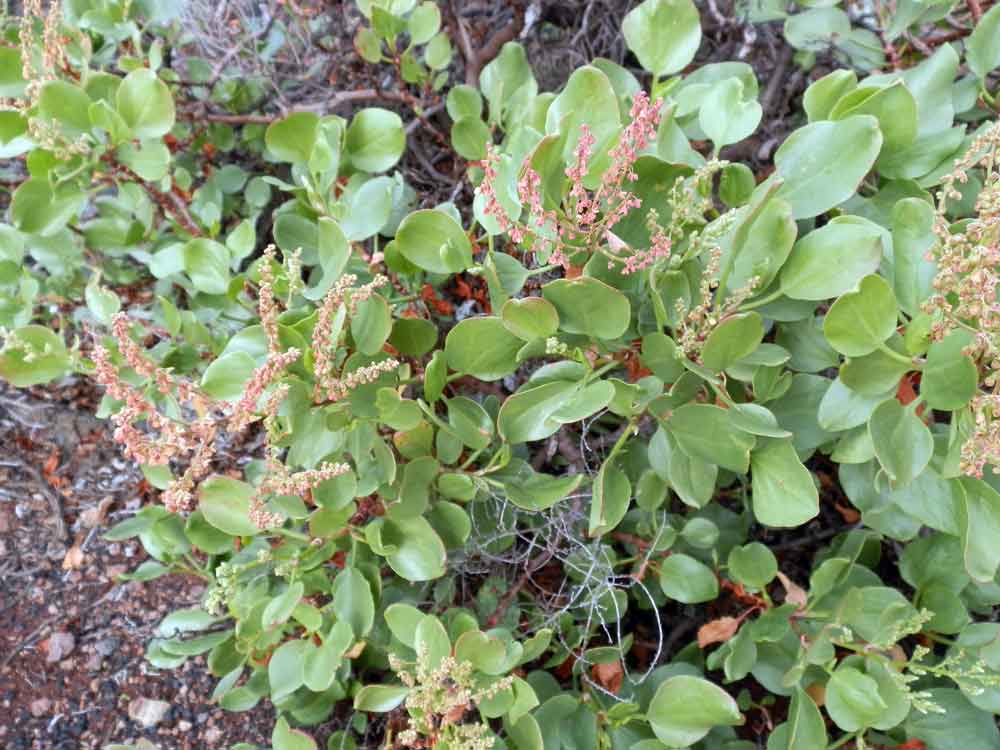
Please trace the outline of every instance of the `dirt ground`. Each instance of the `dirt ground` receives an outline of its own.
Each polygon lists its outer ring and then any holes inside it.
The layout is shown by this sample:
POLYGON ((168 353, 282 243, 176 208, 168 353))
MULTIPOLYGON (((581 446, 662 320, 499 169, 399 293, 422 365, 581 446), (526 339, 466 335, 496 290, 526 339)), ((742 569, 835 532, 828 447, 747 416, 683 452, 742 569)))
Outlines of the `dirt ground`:
POLYGON ((53 388, 19 391, 0 386, 0 716, 0 746, 8 750, 97 750, 113 743, 135 743, 145 738, 158 750, 226 748, 239 741, 268 744, 274 709, 265 701, 249 713, 232 714, 206 702, 215 683, 199 656, 179 670, 160 673, 143 660, 144 648, 159 621, 171 610, 197 603, 203 583, 174 575, 147 582, 117 582, 116 577, 135 568, 146 556, 137 540, 112 543, 102 538, 108 528, 154 500, 139 472, 117 452, 104 423, 93 417, 98 394, 79 381, 53 388))

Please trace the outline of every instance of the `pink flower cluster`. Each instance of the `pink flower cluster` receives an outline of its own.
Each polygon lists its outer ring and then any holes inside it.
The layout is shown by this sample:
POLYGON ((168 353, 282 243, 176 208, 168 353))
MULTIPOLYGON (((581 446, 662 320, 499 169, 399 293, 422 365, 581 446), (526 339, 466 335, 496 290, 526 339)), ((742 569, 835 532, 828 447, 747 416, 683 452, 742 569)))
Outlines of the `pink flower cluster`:
POLYGON ((937 272, 933 284, 935 292, 922 307, 933 318, 932 339, 940 340, 953 330, 963 330, 972 334, 973 342, 967 352, 980 362, 980 391, 971 401, 972 425, 971 433, 961 450, 961 468, 966 474, 981 477, 987 464, 1000 468, 1000 303, 997 295, 1000 288, 1000 168, 1000 121, 986 128, 975 137, 965 155, 957 160, 953 171, 944 178, 939 192, 935 231, 938 242, 927 258, 937 262, 937 272), (975 216, 956 231, 948 211, 948 202, 963 198, 955 184, 967 182, 970 172, 980 168, 984 170, 983 186, 975 203, 975 216))
POLYGON ((193 383, 175 377, 149 360, 131 338, 128 317, 120 312, 112 321, 111 327, 123 359, 129 367, 155 384, 162 395, 176 395, 181 404, 201 416, 187 424, 168 418, 138 389, 125 382, 112 362, 110 352, 102 345, 95 346, 93 357, 96 381, 104 386, 111 397, 124 403, 119 411, 110 418, 115 425, 114 439, 122 445, 126 456, 143 464, 164 465, 175 459, 191 458, 183 476, 172 484, 164 496, 165 505, 172 511, 191 509, 191 488, 207 473, 215 448, 216 424, 212 416, 213 404, 193 383), (136 425, 144 421, 150 431, 140 430, 136 425))
MULTIPOLYGON (((345 305, 344 315, 355 315, 360 304, 372 297, 378 289, 388 283, 388 278, 378 274, 370 283, 354 288, 357 278, 354 274, 346 274, 338 280, 325 296, 320 306, 312 337, 315 382, 313 396, 316 404, 342 399, 349 390, 365 381, 350 380, 351 375, 343 381, 334 375, 335 357, 338 342, 334 338, 334 321, 339 310, 345 305)), ((399 364, 395 359, 380 363, 388 368, 379 372, 395 369, 399 364)), ((338 327, 337 338, 341 335, 338 327)))
POLYGON ((487 157, 483 163, 484 177, 477 191, 484 199, 484 213, 494 218, 514 243, 521 243, 529 235, 533 238, 532 249, 536 252, 549 250, 549 261, 569 270, 571 256, 581 252, 591 254, 598 252, 608 256, 609 264, 624 263, 623 273, 635 273, 670 255, 670 239, 661 231, 654 233, 651 248, 624 253, 628 248, 621 243, 615 248, 612 230, 630 212, 641 207, 641 200, 630 191, 627 184, 637 179, 634 166, 641 153, 653 141, 660 118, 661 100, 652 103, 643 91, 635 95, 630 112, 630 121, 623 130, 615 146, 608 153, 610 164, 601 175, 597 187, 591 192, 585 184, 591 169, 596 138, 585 123, 582 127, 573 154, 573 163, 564 169, 571 187, 560 209, 544 209, 541 178, 526 159, 517 186, 518 199, 527 209, 528 221, 512 220, 500 202, 497 192, 500 158, 491 144, 487 149, 487 157))
MULTIPOLYGON (((267 358, 253 372, 240 399, 234 404, 218 402, 204 394, 195 384, 158 367, 131 337, 130 320, 121 312, 112 321, 111 329, 124 364, 153 385, 160 394, 177 399, 186 414, 198 415, 193 419, 173 419, 162 413, 142 389, 126 382, 113 362, 111 353, 101 343, 94 347, 95 378, 122 407, 112 418, 115 425, 114 438, 123 445, 125 456, 142 463, 164 465, 172 461, 187 462, 186 470, 164 491, 163 500, 170 511, 190 510, 193 506, 193 493, 200 481, 210 472, 220 428, 236 435, 263 417, 268 427, 269 444, 274 442, 278 409, 289 391, 287 386, 272 387, 302 353, 297 349, 280 350, 278 319, 281 310, 274 294, 273 247, 264 252, 258 301, 259 313, 268 344, 267 358), (272 389, 262 408, 259 402, 272 389)), ((383 275, 355 289, 356 276, 346 275, 329 291, 321 306, 312 342, 316 358, 317 402, 344 398, 351 390, 399 367, 398 360, 388 359, 337 377, 332 373, 337 344, 333 333, 335 313, 343 305, 345 314, 356 314, 358 307, 388 281, 383 275)), ((315 484, 349 471, 349 465, 327 463, 315 469, 291 474, 278 457, 278 449, 269 449, 268 473, 261 484, 253 516, 267 527, 280 519, 263 508, 263 497, 269 494, 306 495, 315 484)))

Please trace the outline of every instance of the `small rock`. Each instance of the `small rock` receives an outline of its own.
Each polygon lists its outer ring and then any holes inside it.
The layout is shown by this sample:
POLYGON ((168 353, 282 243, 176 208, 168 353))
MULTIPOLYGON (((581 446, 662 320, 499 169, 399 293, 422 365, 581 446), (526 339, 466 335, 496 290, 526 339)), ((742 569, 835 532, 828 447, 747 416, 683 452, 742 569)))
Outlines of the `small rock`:
POLYGON ((219 741, 223 737, 223 732, 216 727, 211 727, 206 730, 203 735, 206 742, 210 744, 213 744, 219 741))
POLYGON ((56 663, 63 660, 66 656, 72 652, 75 647, 75 638, 71 633, 60 631, 54 633, 45 641, 46 659, 46 663, 56 663))
POLYGON ((52 701, 47 698, 40 698, 33 701, 29 704, 29 710, 32 715, 37 718, 40 718, 48 713, 52 705, 52 701))
POLYGON ((129 703, 128 714, 131 719, 147 729, 152 727, 159 723, 164 717, 170 708, 170 704, 163 701, 139 697, 134 699, 129 703))
POLYGON ((109 656, 117 650, 120 644, 119 639, 112 637, 106 637, 96 642, 95 649, 101 656, 109 656))

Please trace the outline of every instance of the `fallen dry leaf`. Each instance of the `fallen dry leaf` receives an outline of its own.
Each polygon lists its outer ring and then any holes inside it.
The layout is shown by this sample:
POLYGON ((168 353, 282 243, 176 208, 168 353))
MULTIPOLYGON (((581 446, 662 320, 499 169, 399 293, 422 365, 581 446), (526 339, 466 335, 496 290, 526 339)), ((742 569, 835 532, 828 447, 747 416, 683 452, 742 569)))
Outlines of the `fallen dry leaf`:
POLYGON ((596 682, 611 693, 617 694, 622 687, 624 676, 624 671, 620 662, 617 660, 613 662, 595 664, 592 669, 592 677, 596 682))
POLYGON ((87 509, 81 513, 80 518, 83 525, 88 528, 93 528, 99 526, 103 522, 110 507, 113 503, 113 497, 107 496, 101 500, 97 506, 87 509))
POLYGON ((846 523, 854 524, 861 520, 861 514, 853 508, 839 503, 835 503, 834 506, 846 523))
POLYGON ((726 616, 707 622, 699 628, 697 635, 698 644, 700 648, 704 648, 714 643, 723 643, 729 640, 739 629, 741 622, 738 618, 726 616))
POLYGON ((813 683, 805 688, 805 692, 812 698, 816 705, 820 707, 824 706, 826 690, 825 686, 819 683, 813 683))
POLYGON ((82 565, 84 561, 84 554, 79 545, 73 545, 67 552, 62 563, 62 568, 65 570, 72 570, 79 569, 82 565))
POLYGON ((782 572, 778 571, 777 576, 785 589, 786 593, 785 601, 796 605, 801 611, 806 605, 808 596, 805 590, 793 582, 782 572))

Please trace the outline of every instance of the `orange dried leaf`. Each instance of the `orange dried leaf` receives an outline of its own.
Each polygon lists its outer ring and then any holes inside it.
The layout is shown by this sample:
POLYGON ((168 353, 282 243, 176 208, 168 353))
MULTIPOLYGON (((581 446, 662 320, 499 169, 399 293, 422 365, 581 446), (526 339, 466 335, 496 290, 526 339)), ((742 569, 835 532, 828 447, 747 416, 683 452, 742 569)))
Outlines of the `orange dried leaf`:
POLYGON ((620 661, 617 660, 613 662, 595 664, 592 669, 592 677, 597 683, 610 692, 617 694, 623 684, 624 674, 620 661))
POLYGON ((706 623, 699 628, 697 635, 698 644, 700 648, 705 648, 714 643, 724 643, 734 636, 740 627, 741 621, 737 618, 726 616, 706 623))
POLYGON ((79 568, 82 566, 84 559, 84 554, 82 550, 78 545, 73 545, 67 552, 62 563, 62 568, 65 570, 74 570, 79 568))
POLYGON ((861 520, 861 514, 853 508, 835 502, 834 507, 842 517, 846 523, 854 524, 861 520))
POLYGON ((808 596, 805 590, 793 582, 783 573, 779 571, 777 576, 785 589, 786 593, 785 601, 796 605, 799 609, 803 609, 806 605, 808 596))

